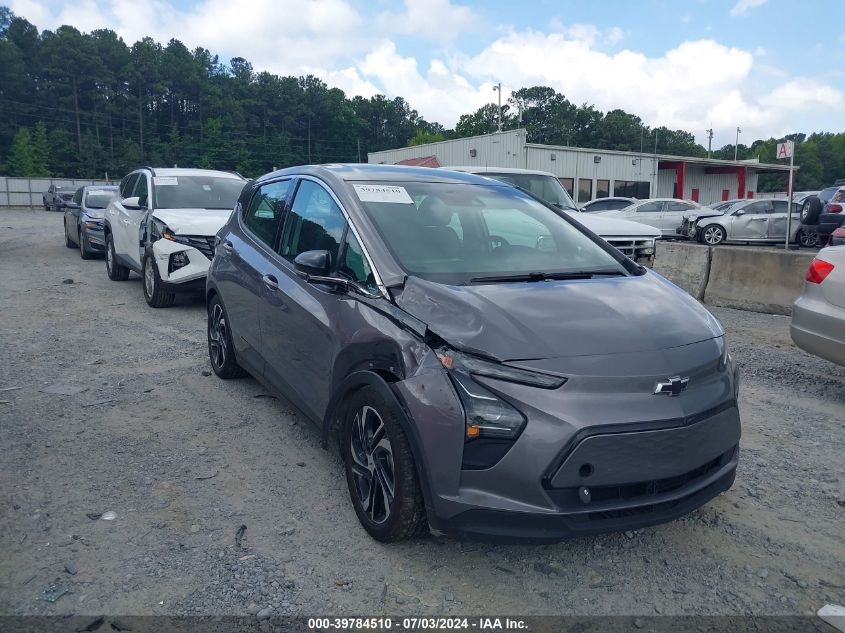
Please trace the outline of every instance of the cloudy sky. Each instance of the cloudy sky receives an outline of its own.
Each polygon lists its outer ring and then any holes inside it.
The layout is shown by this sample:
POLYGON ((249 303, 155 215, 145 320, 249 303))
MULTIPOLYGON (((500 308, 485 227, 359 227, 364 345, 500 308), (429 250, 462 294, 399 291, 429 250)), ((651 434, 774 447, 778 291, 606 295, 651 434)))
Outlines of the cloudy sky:
POLYGON ((521 87, 541 84, 554 87, 576 103, 591 103, 602 110, 618 108, 640 115, 646 122, 690 130, 706 145, 705 128, 715 128, 714 148, 733 142, 737 125, 744 130, 739 141, 780 135, 792 131, 842 131, 845 127, 845 34, 841 19, 842 0, 608 0, 593 2, 561 0, 396 0, 70 0, 5 0, 14 12, 45 30, 67 22, 84 31, 106 27, 116 30, 129 44, 149 34, 163 43, 176 36, 190 47, 205 46, 226 60, 239 55, 251 61, 256 69, 283 74, 313 73, 350 94, 403 96, 426 118, 452 127, 459 116, 496 99, 491 86, 501 80, 505 95, 521 87))

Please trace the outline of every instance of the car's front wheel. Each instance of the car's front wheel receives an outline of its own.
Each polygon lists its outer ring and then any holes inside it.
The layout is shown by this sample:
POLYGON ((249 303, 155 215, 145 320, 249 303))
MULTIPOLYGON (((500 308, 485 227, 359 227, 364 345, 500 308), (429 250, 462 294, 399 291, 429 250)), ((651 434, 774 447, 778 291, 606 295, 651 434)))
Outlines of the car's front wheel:
POLYGON ((166 290, 159 274, 158 269, 153 256, 149 254, 145 256, 143 263, 143 287, 144 297, 148 305, 154 308, 165 308, 173 305, 175 298, 175 294, 166 290))
POLYGON ((65 219, 63 222, 64 227, 64 231, 65 243, 67 248, 75 248, 76 244, 71 240, 68 231, 67 223, 65 219))
POLYGON ((355 511, 363 527, 376 540, 387 542, 400 541, 423 533, 427 525, 423 499, 410 446, 399 421, 381 395, 371 387, 365 387, 354 393, 348 404, 341 432, 341 450, 345 466, 347 482, 355 511))
POLYGON ((702 231, 702 241, 709 245, 717 245, 722 243, 725 239, 726 235, 723 227, 714 224, 705 227, 702 231))
POLYGON ((93 258, 93 254, 86 249, 82 226, 80 225, 78 228, 78 242, 80 253, 81 259, 85 260, 89 260, 93 258))
POLYGON ((235 357, 228 319, 220 297, 216 296, 209 302, 207 330, 209 356, 212 368, 217 376, 223 379, 239 378, 245 376, 247 372, 239 365, 235 357))
POLYGON ((107 274, 110 279, 114 281, 124 281, 128 279, 130 271, 129 268, 121 265, 117 261, 112 234, 108 233, 106 236, 106 264, 107 274))

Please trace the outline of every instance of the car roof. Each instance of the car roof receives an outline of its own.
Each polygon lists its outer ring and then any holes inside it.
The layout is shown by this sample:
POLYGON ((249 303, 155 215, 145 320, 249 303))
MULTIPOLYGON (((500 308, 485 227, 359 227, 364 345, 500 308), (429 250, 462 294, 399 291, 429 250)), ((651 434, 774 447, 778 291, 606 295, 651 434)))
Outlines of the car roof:
POLYGON ((103 190, 118 190, 120 186, 116 185, 96 185, 93 184, 89 185, 85 185, 81 188, 84 190, 92 189, 103 190))
POLYGON ((490 179, 463 172, 453 171, 447 168, 433 168, 398 165, 360 164, 327 164, 323 165, 307 165, 287 168, 266 174, 258 178, 256 182, 262 182, 276 177, 288 175, 309 175, 332 181, 367 181, 398 182, 428 182, 459 183, 483 185, 491 185, 490 179))
POLYGON ((686 200, 674 198, 648 198, 646 199, 635 200, 637 204, 641 203, 650 202, 660 201, 673 202, 682 202, 692 204, 698 204, 693 202, 686 200))
POLYGON ((245 180, 243 177, 236 173, 227 171, 193 168, 166 168, 148 167, 146 166, 135 171, 148 170, 153 169, 156 176, 212 176, 226 178, 245 180))

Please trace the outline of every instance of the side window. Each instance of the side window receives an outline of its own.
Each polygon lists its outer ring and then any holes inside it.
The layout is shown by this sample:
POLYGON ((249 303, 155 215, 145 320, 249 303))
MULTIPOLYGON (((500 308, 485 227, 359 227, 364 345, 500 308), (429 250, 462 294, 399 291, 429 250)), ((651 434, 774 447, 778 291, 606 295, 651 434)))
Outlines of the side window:
POLYGON ((340 243, 346 223, 342 212, 326 189, 311 180, 302 180, 298 188, 290 211, 287 215, 280 247, 280 254, 291 262, 301 253, 312 250, 328 250, 332 256, 332 262, 336 261, 340 243))
POLYGON ((137 184, 133 193, 134 196, 139 198, 139 203, 142 207, 148 205, 148 188, 146 174, 140 173, 138 179, 137 184))
POLYGON ((378 290, 372 271, 360 245, 360 244, 351 230, 347 232, 341 260, 338 267, 338 273, 356 282, 363 287, 373 292, 378 290))
POLYGON ((769 207, 769 203, 761 201, 762 202, 756 202, 746 206, 744 210, 746 214, 764 214, 768 212, 769 207))
POLYGON ((655 201, 653 202, 648 202, 641 205, 637 208, 637 212, 647 213, 648 212, 654 213, 662 211, 663 203, 662 201, 655 201))
POLYGON ((80 188, 76 190, 72 201, 78 205, 81 205, 82 201, 82 198, 83 188, 80 188))
MULTIPOLYGON (((772 203, 772 208, 769 213, 778 214, 786 214, 788 211, 788 200, 773 200, 772 203)), ((793 213, 795 211, 798 206, 799 205, 793 204, 793 213)))
POLYGON ((132 193, 138 178, 138 173, 127 175, 122 181, 120 187, 120 195, 121 199, 132 197, 132 193))
POLYGON ((272 246, 277 230, 282 218, 286 199, 290 189, 291 181, 286 180, 267 184, 260 187, 251 200, 248 208, 244 216, 244 223, 253 234, 266 244, 272 246))
POLYGON ((684 202, 668 202, 667 205, 667 210, 670 212, 681 212, 688 211, 694 208, 694 206, 684 202))

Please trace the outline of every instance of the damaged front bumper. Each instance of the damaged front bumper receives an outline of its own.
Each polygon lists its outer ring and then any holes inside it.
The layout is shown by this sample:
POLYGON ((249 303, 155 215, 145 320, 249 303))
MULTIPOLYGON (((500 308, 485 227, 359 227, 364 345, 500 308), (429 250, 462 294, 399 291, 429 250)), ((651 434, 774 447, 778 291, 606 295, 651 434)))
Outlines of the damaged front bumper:
POLYGON ((167 239, 159 239, 152 243, 151 250, 162 281, 172 292, 203 289, 213 253, 213 238, 199 237, 186 238, 180 237, 181 242, 167 239))

